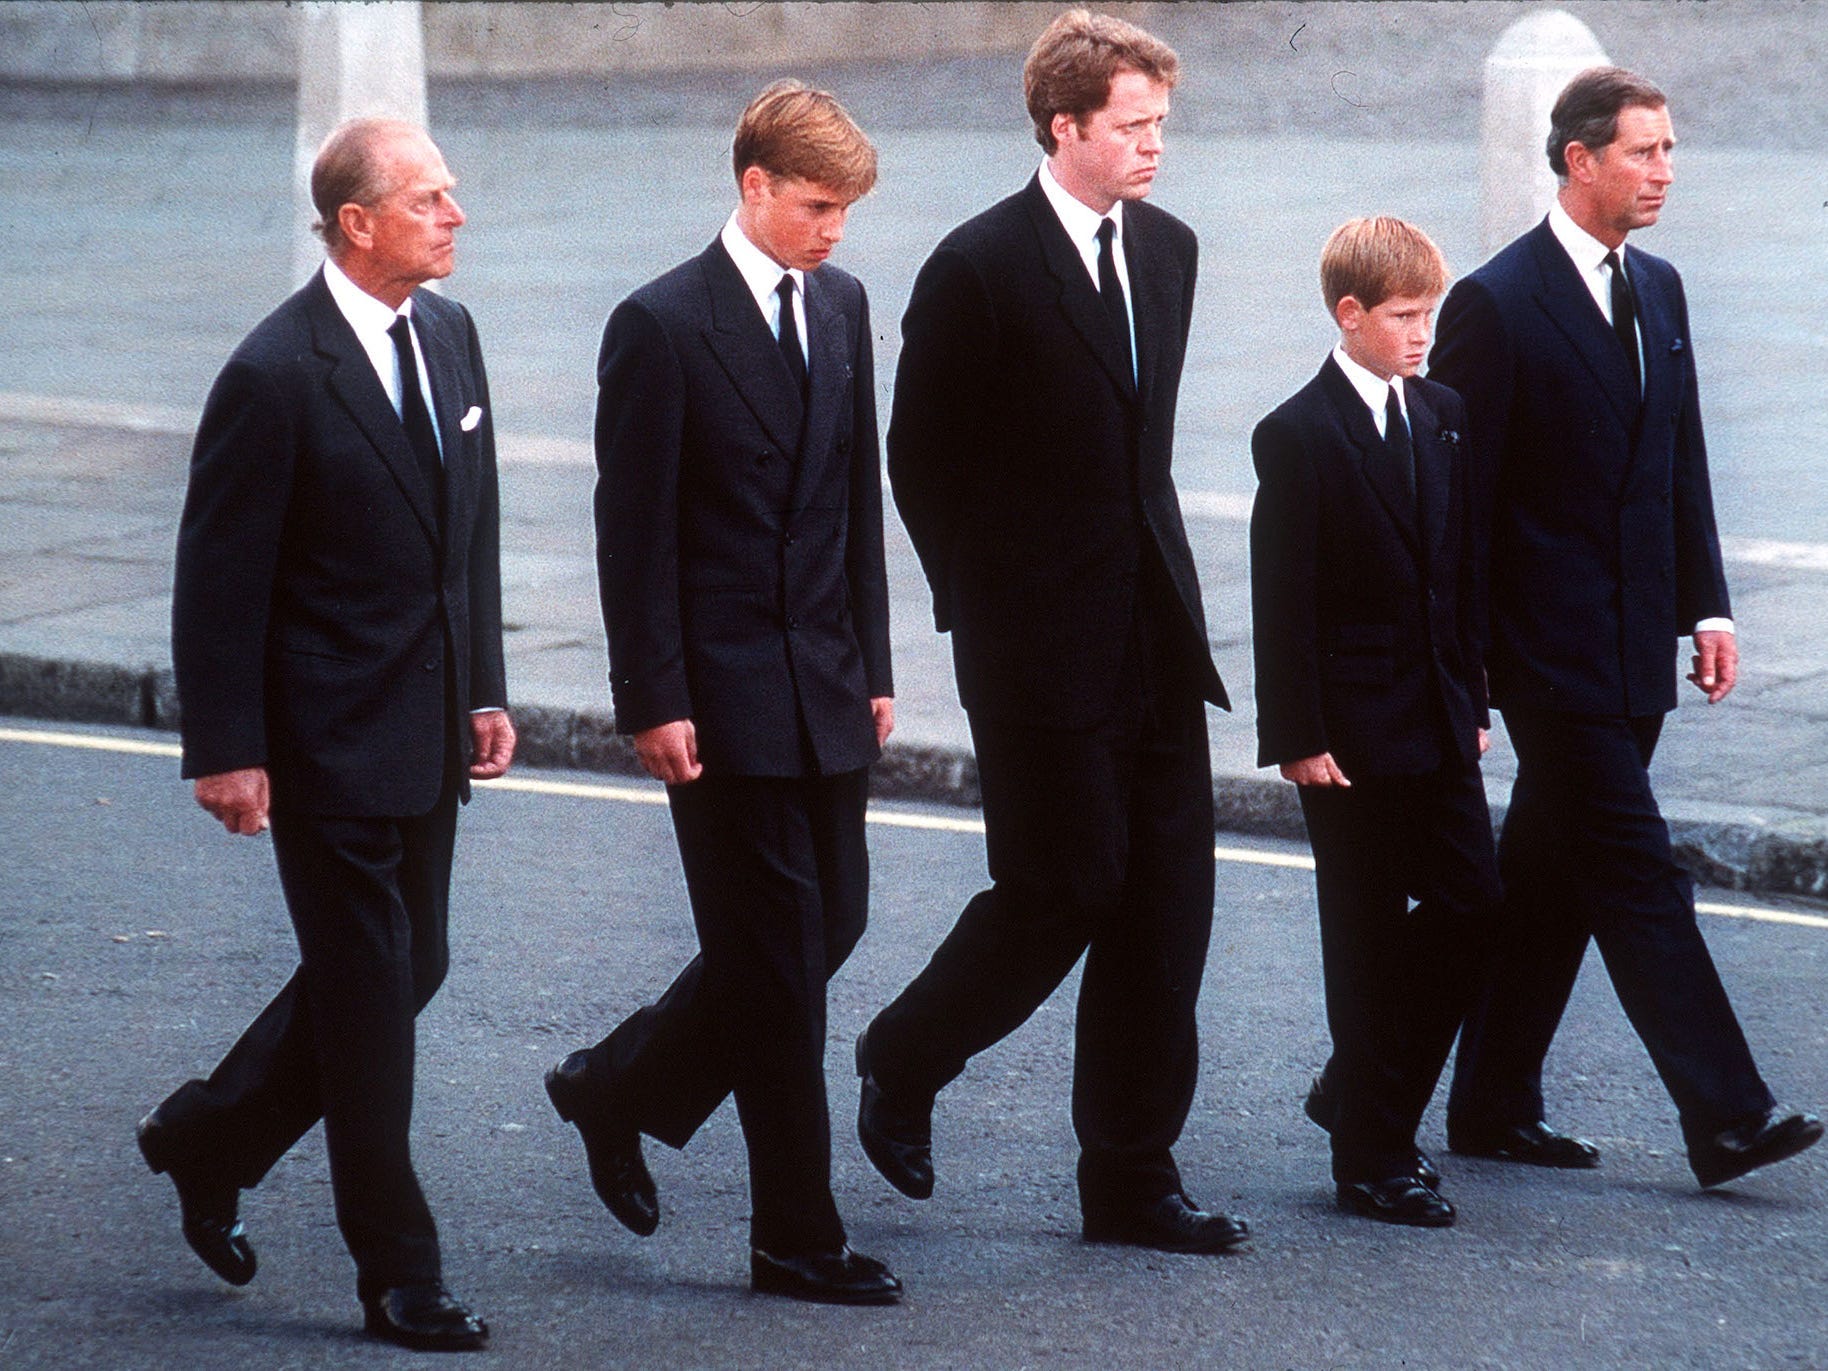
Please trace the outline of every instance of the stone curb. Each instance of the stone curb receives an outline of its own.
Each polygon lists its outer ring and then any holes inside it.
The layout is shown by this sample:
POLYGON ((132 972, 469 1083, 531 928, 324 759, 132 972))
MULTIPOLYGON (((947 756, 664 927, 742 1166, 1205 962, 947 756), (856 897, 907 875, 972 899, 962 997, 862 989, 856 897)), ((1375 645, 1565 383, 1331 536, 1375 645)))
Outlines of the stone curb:
MULTIPOLYGON (((1743 892, 1828 899, 1828 818, 1795 811, 1776 815, 1737 807, 1668 805, 1665 810, 1678 859, 1703 883, 1743 892)), ((52 659, 0 651, 0 714, 51 720, 176 730, 179 712, 170 668, 52 659)), ((527 765, 640 776, 631 741, 615 732, 610 712, 517 703, 513 710, 520 741, 516 759, 527 765)), ((891 745, 872 772, 871 793, 876 798, 975 808, 981 800, 973 756, 955 748, 891 745)), ((1219 775, 1214 784, 1216 832, 1306 842, 1306 831, 1292 786, 1260 775, 1219 775)), ((1494 823, 1503 820, 1503 806, 1493 805, 1494 823)))

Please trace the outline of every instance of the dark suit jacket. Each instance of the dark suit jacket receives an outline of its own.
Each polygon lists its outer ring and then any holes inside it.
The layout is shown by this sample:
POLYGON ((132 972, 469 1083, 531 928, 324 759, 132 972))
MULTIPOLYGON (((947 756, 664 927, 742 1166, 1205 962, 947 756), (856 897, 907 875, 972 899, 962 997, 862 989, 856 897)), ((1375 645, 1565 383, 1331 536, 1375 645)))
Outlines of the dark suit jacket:
POLYGON ((888 445, 888 467, 895 498, 931 585, 937 628, 951 631, 961 700, 968 710, 1043 727, 1078 728, 1104 720, 1115 700, 1144 569, 1145 539, 1165 569, 1178 604, 1173 631, 1206 700, 1229 707, 1209 652, 1199 586, 1170 472, 1175 411, 1195 284, 1197 243, 1187 226, 1144 201, 1125 204, 1124 219, 1140 378, 1133 382, 1091 277, 1036 180, 942 239, 917 277, 905 318, 888 445))
POLYGON ((1403 386, 1415 453, 1417 492, 1413 502, 1363 400, 1330 355, 1315 378, 1258 424, 1251 441, 1259 486, 1250 524, 1259 765, 1277 765, 1330 751, 1347 776, 1423 774, 1451 760, 1469 766, 1478 759, 1477 728, 1489 725, 1478 645, 1474 574, 1476 545, 1461 400, 1446 387, 1413 377, 1403 386))
POLYGON ((795 776, 806 772, 809 745, 818 773, 833 774, 869 765, 879 754, 869 700, 892 694, 872 346, 866 297, 856 279, 829 264, 806 276, 805 302, 811 351, 809 404, 803 408, 778 344, 721 241, 703 253, 638 290, 611 313, 601 347, 596 427, 598 568, 617 727, 627 734, 683 718, 694 721, 699 758, 709 775, 795 776))
POLYGON ((445 470, 444 540, 430 490, 371 362, 319 273, 254 329, 229 360, 211 391, 199 426, 178 543, 173 615, 173 643, 187 778, 264 765, 269 770, 275 806, 312 814, 403 817, 424 813, 437 801, 451 758, 470 759, 469 710, 507 704, 501 636, 497 473, 487 382, 474 325, 464 307, 423 290, 414 294, 413 315, 431 383, 445 470), (466 433, 460 421, 474 407, 482 418, 466 433))
POLYGON ((1625 262, 1636 294, 1645 372, 1642 406, 1633 392, 1627 356, 1545 220, 1454 286, 1441 311, 1429 375, 1458 391, 1467 403, 1468 428, 1492 502, 1489 678, 1496 704, 1597 715, 1646 716, 1674 709, 1676 640, 1700 619, 1731 614, 1715 524, 1685 300, 1679 276, 1670 263, 1632 247, 1625 262))

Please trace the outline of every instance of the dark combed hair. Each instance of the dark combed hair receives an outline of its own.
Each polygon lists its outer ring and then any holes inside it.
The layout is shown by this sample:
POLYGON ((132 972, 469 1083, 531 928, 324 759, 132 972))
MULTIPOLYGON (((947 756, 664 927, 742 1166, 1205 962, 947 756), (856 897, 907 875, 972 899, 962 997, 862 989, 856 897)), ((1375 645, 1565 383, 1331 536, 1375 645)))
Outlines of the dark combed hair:
POLYGON ((1607 147, 1616 139, 1620 112, 1627 107, 1662 108, 1668 103, 1664 94, 1651 80, 1615 65, 1590 68, 1576 75, 1558 96, 1551 113, 1551 127, 1545 147, 1552 170, 1561 178, 1569 175, 1565 154, 1568 144, 1577 142, 1595 153, 1607 147))
POLYGON ((1121 19, 1076 8, 1062 13, 1048 25, 1031 49, 1023 69, 1024 96, 1037 141, 1050 157, 1057 149, 1051 123, 1061 113, 1080 121, 1108 103, 1112 79, 1121 71, 1132 70, 1172 89, 1180 76, 1180 60, 1172 48, 1144 30, 1121 19))

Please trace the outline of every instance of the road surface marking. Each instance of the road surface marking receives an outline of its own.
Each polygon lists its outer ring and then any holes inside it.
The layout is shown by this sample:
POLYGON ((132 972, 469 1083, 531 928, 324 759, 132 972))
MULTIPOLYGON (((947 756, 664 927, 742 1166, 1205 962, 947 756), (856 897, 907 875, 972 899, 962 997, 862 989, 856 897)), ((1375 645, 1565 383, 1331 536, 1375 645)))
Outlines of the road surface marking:
MULTIPOLYGON (((476 783, 476 788, 657 806, 667 804, 664 789, 509 777, 476 783)), ((54 731, 0 728, 0 741, 44 745, 123 754, 175 758, 182 754, 176 744, 54 731)), ((954 817, 870 806, 867 822, 886 827, 980 835, 985 831, 982 819, 954 817)), ((1697 901, 1696 912, 1723 917, 1828 930, 1828 917, 1783 910, 1697 901)), ((1221 862, 1310 871, 1315 867, 1311 856, 1217 846, 1214 857, 1221 862)))

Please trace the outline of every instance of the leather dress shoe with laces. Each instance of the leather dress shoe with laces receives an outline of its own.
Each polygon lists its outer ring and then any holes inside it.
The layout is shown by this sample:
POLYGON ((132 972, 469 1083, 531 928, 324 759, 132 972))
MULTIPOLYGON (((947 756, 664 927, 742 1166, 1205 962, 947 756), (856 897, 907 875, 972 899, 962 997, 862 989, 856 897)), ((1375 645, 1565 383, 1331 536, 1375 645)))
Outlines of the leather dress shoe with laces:
POLYGON ((900 1302, 903 1285, 882 1262, 842 1246, 835 1251, 792 1256, 776 1256, 756 1247, 751 1254, 752 1289, 757 1293, 772 1294, 811 1302, 848 1305, 885 1305, 900 1302))
POLYGON ((1712 1188, 1743 1176, 1756 1169, 1794 1156, 1822 1139, 1824 1128, 1822 1121, 1812 1114, 1785 1111, 1776 1107, 1689 1147, 1690 1165, 1702 1188, 1712 1188))
POLYGON ((584 1077, 585 1052, 573 1053, 546 1074, 545 1087, 559 1118, 577 1127, 585 1147, 590 1178, 598 1197, 623 1225, 641 1237, 655 1233, 659 1222, 657 1188, 643 1158, 638 1130, 618 1125, 590 1102, 584 1077))
POLYGON ((487 1346, 489 1326, 435 1281, 390 1288, 362 1297, 365 1333, 414 1350, 433 1351, 477 1351, 487 1346))
POLYGON ((1339 1183, 1336 1190, 1339 1206, 1347 1212, 1392 1224, 1425 1227, 1447 1227, 1454 1223, 1456 1210, 1434 1187, 1408 1174, 1384 1179, 1352 1183, 1339 1183))
MULTIPOLYGON (((1338 1116, 1338 1105, 1330 1093, 1326 1073, 1315 1074, 1303 1105, 1304 1112, 1310 1120, 1331 1135, 1338 1116)), ((1412 1174, 1425 1185, 1432 1188, 1438 1187, 1442 1179, 1439 1169, 1424 1150, 1415 1148, 1412 1174)))
POLYGON ((1540 1120, 1529 1124, 1491 1128, 1463 1129, 1448 1126, 1448 1143, 1451 1151, 1463 1155, 1511 1161, 1547 1168, 1564 1169, 1591 1169, 1600 1166, 1600 1153, 1596 1146, 1587 1140, 1559 1133, 1540 1120))
POLYGON ((870 1069, 866 1033, 858 1036, 856 1047, 857 1072, 861 1080, 857 1131, 864 1153, 879 1172, 900 1192, 914 1199, 928 1199, 934 1191, 935 1175, 931 1152, 931 1101, 911 1102, 893 1097, 883 1090, 870 1069))
POLYGON ((239 1187, 230 1181, 205 1176, 175 1159, 170 1124, 157 1107, 140 1122, 135 1133, 141 1153, 154 1174, 169 1174, 176 1187, 180 1204, 182 1234, 193 1251, 220 1278, 236 1287, 248 1284, 256 1274, 257 1260, 238 1215, 239 1187))
POLYGON ((1175 1253, 1200 1254, 1222 1253, 1247 1242, 1251 1233, 1247 1222, 1242 1217, 1204 1212, 1180 1192, 1172 1192, 1150 1201, 1107 1207, 1101 1206, 1084 1208, 1083 1235, 1086 1242, 1137 1246, 1175 1253))

